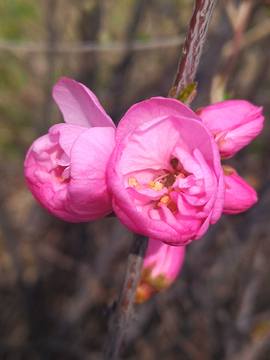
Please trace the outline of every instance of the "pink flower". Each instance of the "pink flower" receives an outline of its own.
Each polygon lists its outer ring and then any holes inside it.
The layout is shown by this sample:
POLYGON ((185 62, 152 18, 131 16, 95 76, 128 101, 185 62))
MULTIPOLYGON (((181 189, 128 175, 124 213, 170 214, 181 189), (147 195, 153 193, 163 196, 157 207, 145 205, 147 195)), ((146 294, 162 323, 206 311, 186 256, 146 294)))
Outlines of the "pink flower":
POLYGON ((185 251, 185 247, 183 246, 175 247, 167 245, 157 240, 150 238, 148 244, 140 279, 136 294, 135 302, 140 303, 149 299, 151 295, 157 292, 160 292, 168 288, 176 278, 181 268, 184 259, 185 251))
POLYGON ((212 105, 198 110, 197 113, 201 118, 204 125, 208 127, 214 134, 220 151, 220 156, 227 159, 232 157, 238 151, 245 146, 260 133, 263 127, 263 122, 264 118, 262 114, 262 107, 259 108, 246 101, 240 100, 232 100, 218 103, 212 105))
POLYGON ((171 245, 184 245, 201 237, 206 231, 209 225, 215 223, 219 218, 222 212, 225 193, 225 186, 218 148, 213 135, 202 123, 199 117, 187 107, 178 101, 159 97, 139 103, 131 107, 120 122, 116 132, 116 145, 108 164, 108 174, 109 186, 113 194, 113 209, 122 223, 134 232, 160 240, 171 245))
POLYGON ((256 192, 245 180, 240 177, 232 167, 223 164, 223 169, 225 177, 226 192, 223 211, 223 214, 236 214, 245 211, 250 207, 256 203, 258 199, 256 192))
POLYGON ((81 222, 94 220, 107 215, 112 211, 111 200, 111 195, 107 187, 106 168, 109 157, 115 145, 115 127, 111 119, 105 112, 92 92, 81 84, 73 80, 63 78, 54 86, 53 96, 63 115, 66 124, 59 124, 49 128, 49 133, 36 140, 29 149, 25 162, 25 174, 28 186, 37 201, 47 210, 54 215, 64 220, 72 222, 81 222))

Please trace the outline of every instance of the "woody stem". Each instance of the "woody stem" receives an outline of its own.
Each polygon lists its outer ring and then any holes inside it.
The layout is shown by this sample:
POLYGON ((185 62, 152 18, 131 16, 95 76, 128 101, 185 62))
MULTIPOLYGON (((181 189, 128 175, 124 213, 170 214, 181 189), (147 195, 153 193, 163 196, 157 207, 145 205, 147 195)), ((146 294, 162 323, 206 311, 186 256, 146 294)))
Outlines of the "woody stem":
POLYGON ((141 271, 148 243, 148 238, 142 235, 134 234, 134 240, 129 254, 124 278, 115 310, 111 316, 109 327, 109 336, 106 354, 104 360, 119 360, 119 356, 123 341, 130 321, 133 315, 133 306, 137 288, 140 278, 141 271))
POLYGON ((177 88, 173 98, 178 98, 179 94, 189 85, 194 81, 195 76, 201 55, 205 40, 207 32, 212 16, 215 5, 217 0, 195 0, 193 11, 182 52, 180 59, 176 76, 174 82, 173 86, 177 88))

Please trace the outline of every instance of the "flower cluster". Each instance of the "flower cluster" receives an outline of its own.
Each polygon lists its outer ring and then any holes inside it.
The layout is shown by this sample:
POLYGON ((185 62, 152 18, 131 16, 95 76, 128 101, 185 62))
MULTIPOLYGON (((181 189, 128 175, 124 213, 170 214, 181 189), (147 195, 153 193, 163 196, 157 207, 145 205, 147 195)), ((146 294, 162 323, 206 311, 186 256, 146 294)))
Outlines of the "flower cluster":
POLYGON ((159 97, 153 98, 134 105, 127 112, 121 120, 117 128, 101 106, 95 95, 83 85, 73 80, 63 78, 54 86, 53 96, 63 115, 65 123, 56 125, 49 129, 49 133, 35 141, 28 151, 25 162, 25 174, 28 186, 37 201, 51 213, 64 220, 72 222, 81 222, 90 221, 104 217, 114 211, 119 220, 132 231, 147 236, 152 239, 149 243, 144 272, 147 278, 162 274, 162 288, 166 287, 176 275, 181 266, 184 254, 183 248, 177 250, 169 246, 183 246, 202 237, 210 224, 214 224, 220 217, 222 213, 233 214, 244 211, 257 201, 256 192, 230 167, 221 165, 221 159, 228 159, 260 133, 263 123, 262 110, 245 101, 226 101, 200 109, 195 113, 189 108, 177 100, 159 97), (160 264, 160 253, 167 253, 162 272, 157 271, 155 257, 160 264), (174 256, 170 253, 174 251, 179 260, 172 270, 170 264, 174 256))

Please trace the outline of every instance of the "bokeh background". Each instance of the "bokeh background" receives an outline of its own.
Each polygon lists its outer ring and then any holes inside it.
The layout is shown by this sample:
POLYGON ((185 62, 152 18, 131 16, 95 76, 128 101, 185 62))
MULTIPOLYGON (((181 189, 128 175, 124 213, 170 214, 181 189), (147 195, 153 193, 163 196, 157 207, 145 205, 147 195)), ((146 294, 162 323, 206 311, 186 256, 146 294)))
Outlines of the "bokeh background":
MULTIPOLYGON (((193 0, 0 0, 0 265, 0 360, 101 360, 107 337, 107 327, 110 309, 118 295, 133 234, 114 218, 107 218, 87 224, 75 224, 67 223, 53 217, 37 204, 26 186, 23 171, 23 162, 27 149, 36 138, 46 133, 49 127, 63 119, 51 96, 52 85, 64 76, 82 82, 97 95, 103 107, 116 123, 132 104, 154 96, 166 96, 171 88, 176 71, 182 44, 192 11, 193 0)), ((225 95, 237 99, 245 99, 264 108, 265 124, 263 132, 229 162, 258 192, 260 201, 246 213, 234 216, 223 216, 216 225, 211 226, 204 238, 187 246, 187 253, 183 268, 177 280, 169 289, 136 308, 136 314, 127 336, 123 359, 146 360, 270 360, 270 94, 270 4, 254 0, 240 47, 229 74, 225 95)), ((197 74, 198 94, 191 105, 193 109, 208 105, 219 90, 213 86, 214 76, 224 73, 234 34, 226 11, 229 1, 219 0, 214 13, 204 51, 197 74)))

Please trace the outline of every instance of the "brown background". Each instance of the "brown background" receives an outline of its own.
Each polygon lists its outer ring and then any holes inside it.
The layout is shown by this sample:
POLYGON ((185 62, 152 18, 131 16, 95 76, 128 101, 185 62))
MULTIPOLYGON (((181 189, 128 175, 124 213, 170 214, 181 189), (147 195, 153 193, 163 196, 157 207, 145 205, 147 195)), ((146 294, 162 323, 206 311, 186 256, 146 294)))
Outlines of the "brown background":
MULTIPOLYGON (((27 149, 35 138, 47 132, 50 126, 62 120, 61 115, 51 97, 52 85, 62 76, 73 78, 87 85, 98 97, 103 107, 116 123, 133 103, 158 95, 166 96, 172 85, 181 48, 180 44, 168 46, 169 41, 183 39, 192 12, 193 0, 139 0, 45 0, 37 2, 33 0, 0 0, 0 208, 0 359, 15 360, 68 360, 101 359, 106 340, 109 309, 117 297, 133 235, 114 218, 107 218, 88 224, 70 224, 54 218, 37 204, 26 186, 23 173, 23 162, 27 149), (132 50, 129 46, 134 40, 145 46, 144 50, 132 50), (168 45, 150 48, 153 39, 161 39, 168 45), (95 50, 98 44, 103 50, 95 50)), ((258 190, 260 201, 246 213, 235 216, 223 216, 218 223, 210 228, 204 238, 188 246, 184 266, 177 280, 168 290, 137 307, 134 321, 128 334, 123 358, 133 360, 211 360, 270 360, 270 160, 270 84, 270 30, 269 26, 270 6, 256 1, 247 24, 244 48, 238 53, 229 76, 227 91, 232 93, 234 99, 246 99, 258 106, 264 106, 265 124, 263 132, 249 145, 228 162, 258 190), (252 30, 257 34, 257 41, 252 40, 252 30)), ((234 36, 225 9, 227 2, 219 0, 215 10, 201 62, 197 74, 198 94, 191 106, 194 110, 210 103, 210 88, 213 76, 223 72, 226 61, 224 50, 234 36)))

